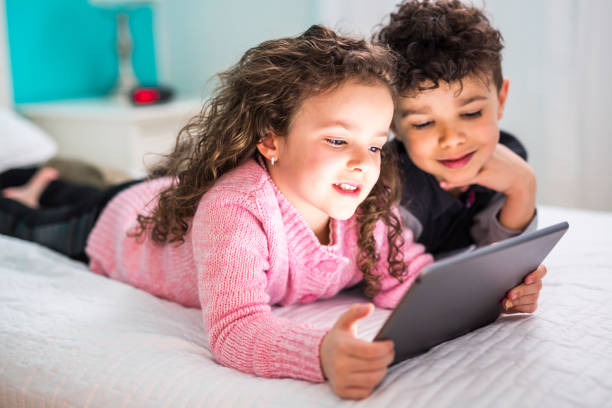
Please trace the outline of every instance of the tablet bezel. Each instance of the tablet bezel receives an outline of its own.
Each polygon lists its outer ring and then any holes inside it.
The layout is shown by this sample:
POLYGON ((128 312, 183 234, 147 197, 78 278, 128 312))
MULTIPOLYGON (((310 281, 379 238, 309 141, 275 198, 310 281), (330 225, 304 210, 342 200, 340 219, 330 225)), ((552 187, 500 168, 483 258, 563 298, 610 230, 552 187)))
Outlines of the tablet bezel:
POLYGON ((396 355, 393 364, 426 352, 437 345, 465 334, 496 320, 503 310, 501 301, 509 290, 521 283, 525 276, 540 264, 569 228, 568 222, 562 222, 557 224, 476 249, 470 252, 457 254, 435 262, 422 270, 419 276, 408 290, 380 329, 374 340, 392 339, 395 343, 396 355), (493 265, 504 273, 490 273, 493 265), (421 325, 421 331, 410 331, 411 327, 421 325), (483 287, 484 291, 475 290, 474 285, 483 287), (407 323, 412 326, 402 329, 407 323), (514 261, 516 266, 508 265, 514 261), (437 327, 445 324, 449 327, 437 327), (440 319, 447 322, 440 323, 440 319), (432 335, 436 330, 440 331, 432 335))

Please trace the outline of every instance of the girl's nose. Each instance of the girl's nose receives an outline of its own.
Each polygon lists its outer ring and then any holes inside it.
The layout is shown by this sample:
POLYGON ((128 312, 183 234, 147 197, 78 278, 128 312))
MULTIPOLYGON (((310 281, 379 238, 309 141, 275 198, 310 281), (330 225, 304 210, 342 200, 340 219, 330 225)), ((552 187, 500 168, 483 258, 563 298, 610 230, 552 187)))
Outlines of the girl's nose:
POLYGON ((360 148, 352 149, 351 155, 349 159, 348 166, 351 171, 356 171, 366 173, 370 168, 372 164, 371 159, 368 153, 367 149, 360 148))

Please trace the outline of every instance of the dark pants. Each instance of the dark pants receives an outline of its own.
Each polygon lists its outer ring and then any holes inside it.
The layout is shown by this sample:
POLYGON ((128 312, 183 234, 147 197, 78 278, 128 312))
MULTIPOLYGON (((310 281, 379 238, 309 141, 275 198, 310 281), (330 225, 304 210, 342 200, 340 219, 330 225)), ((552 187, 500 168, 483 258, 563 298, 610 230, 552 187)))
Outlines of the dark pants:
MULTIPOLYGON (((56 180, 54 180, 46 188, 39 199, 40 207, 34 209, 13 200, 0 196, 0 233, 41 244, 77 260, 88 262, 85 252, 85 247, 89 234, 105 205, 119 192, 141 181, 131 181, 103 189, 56 180)), ((0 189, 25 185, 39 168, 23 168, 10 170, 0 174, 0 189)))

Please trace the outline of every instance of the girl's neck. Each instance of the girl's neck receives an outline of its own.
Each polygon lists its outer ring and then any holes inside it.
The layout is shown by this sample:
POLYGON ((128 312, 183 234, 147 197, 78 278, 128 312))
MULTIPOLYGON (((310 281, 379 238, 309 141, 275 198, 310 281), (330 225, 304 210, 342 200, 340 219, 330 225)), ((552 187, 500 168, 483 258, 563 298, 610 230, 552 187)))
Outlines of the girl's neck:
POLYGON ((329 245, 331 240, 330 239, 330 218, 328 218, 324 223, 319 226, 315 227, 312 224, 311 226, 315 235, 318 239, 321 245, 329 245))
POLYGON ((259 164, 267 171, 270 176, 270 178, 278 190, 293 206, 313 232, 321 245, 331 245, 330 230, 330 226, 331 218, 328 216, 323 214, 322 212, 318 214, 300 209, 298 204, 293 202, 290 198, 278 185, 264 160, 260 157, 258 157, 259 164))

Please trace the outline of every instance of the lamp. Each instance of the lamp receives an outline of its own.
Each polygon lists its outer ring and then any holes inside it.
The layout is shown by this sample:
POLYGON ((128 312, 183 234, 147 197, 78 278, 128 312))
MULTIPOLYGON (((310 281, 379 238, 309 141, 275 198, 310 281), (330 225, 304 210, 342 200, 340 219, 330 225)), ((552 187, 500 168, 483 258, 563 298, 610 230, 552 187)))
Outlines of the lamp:
POLYGON ((88 0, 93 6, 110 9, 116 12, 117 32, 117 53, 119 62, 118 69, 118 78, 109 95, 121 102, 127 102, 131 91, 139 85, 134 73, 132 61, 133 41, 129 26, 129 11, 143 6, 152 5, 153 0, 88 0))

